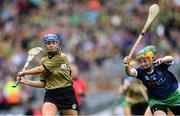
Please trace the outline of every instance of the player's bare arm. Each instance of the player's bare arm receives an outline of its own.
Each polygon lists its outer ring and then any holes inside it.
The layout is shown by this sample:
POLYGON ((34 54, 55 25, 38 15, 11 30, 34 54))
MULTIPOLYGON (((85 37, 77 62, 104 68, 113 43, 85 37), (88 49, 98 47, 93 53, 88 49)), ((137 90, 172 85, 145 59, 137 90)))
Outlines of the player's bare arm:
POLYGON ((172 62, 174 58, 171 56, 166 56, 162 58, 158 58, 154 63, 157 65, 160 65, 162 63, 171 63, 172 62))
POLYGON ((25 84, 30 86, 40 88, 44 88, 46 84, 46 82, 38 81, 27 80, 22 78, 20 82, 21 84, 25 84))
POLYGON ((44 71, 45 73, 45 68, 41 65, 42 66, 38 66, 31 69, 19 72, 17 76, 20 77, 27 75, 31 75, 42 74, 44 71))
POLYGON ((125 71, 127 75, 132 77, 136 77, 137 75, 136 69, 129 66, 130 60, 128 56, 126 56, 123 61, 125 67, 125 71))

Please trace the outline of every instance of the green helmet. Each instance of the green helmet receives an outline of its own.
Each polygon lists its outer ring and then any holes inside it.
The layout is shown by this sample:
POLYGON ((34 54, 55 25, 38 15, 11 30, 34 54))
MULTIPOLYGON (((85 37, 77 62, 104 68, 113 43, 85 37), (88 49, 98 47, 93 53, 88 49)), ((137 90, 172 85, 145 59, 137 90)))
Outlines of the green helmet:
POLYGON ((156 47, 152 45, 149 45, 147 46, 138 52, 137 51, 136 58, 138 59, 143 58, 147 57, 145 58, 150 58, 151 59, 155 57, 157 52, 157 51, 156 47))

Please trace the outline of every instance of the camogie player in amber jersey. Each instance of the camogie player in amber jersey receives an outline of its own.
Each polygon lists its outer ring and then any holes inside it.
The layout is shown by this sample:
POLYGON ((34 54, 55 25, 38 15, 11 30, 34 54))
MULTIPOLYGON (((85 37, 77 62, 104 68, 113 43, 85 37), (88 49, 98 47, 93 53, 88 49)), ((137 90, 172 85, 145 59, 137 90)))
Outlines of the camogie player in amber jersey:
POLYGON ((43 116, 44 115, 48 115, 55 116, 59 110, 62 114, 67 115, 78 115, 78 109, 79 109, 77 101, 74 90, 72 85, 73 83, 71 76, 71 70, 70 68, 68 59, 66 54, 60 51, 59 45, 59 41, 60 39, 57 35, 53 34, 48 34, 43 37, 44 44, 46 48, 47 52, 47 56, 43 57, 40 62, 41 65, 28 70, 19 72, 18 75, 17 79, 18 79, 26 75, 35 75, 40 74, 40 81, 35 81, 27 80, 22 78, 21 83, 29 85, 35 87, 42 87, 46 89, 45 95, 44 98, 44 103, 42 109, 43 116))
POLYGON ((150 106, 152 114, 155 115, 163 115, 167 114, 167 109, 169 109, 176 115, 180 115, 180 93, 177 88, 178 88, 178 83, 174 75, 168 69, 168 68, 173 62, 173 57, 171 56, 166 56, 155 60, 155 58, 157 51, 155 47, 156 46, 150 45, 139 51, 136 55, 136 57, 141 67, 137 68, 130 68, 129 65, 130 60, 128 56, 124 58, 123 63, 124 61, 125 71, 128 76, 136 77, 143 81, 143 84, 146 86, 148 95, 148 105, 150 106))

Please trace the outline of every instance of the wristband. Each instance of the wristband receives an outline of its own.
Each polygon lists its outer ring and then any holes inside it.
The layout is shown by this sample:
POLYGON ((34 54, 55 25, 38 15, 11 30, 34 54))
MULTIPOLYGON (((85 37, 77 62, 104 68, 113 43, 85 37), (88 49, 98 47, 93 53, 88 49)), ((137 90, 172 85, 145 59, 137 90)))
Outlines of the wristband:
POLYGON ((129 64, 124 64, 124 66, 129 66, 129 64))

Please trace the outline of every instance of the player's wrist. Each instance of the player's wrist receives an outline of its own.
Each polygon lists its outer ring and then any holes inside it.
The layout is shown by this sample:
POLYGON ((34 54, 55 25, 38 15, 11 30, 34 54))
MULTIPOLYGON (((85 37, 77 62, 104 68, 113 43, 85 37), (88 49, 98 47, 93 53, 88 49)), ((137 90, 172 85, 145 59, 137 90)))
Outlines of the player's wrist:
POLYGON ((27 74, 27 71, 24 71, 22 72, 24 76, 25 75, 27 74))
POLYGON ((129 64, 125 63, 124 64, 125 67, 129 67, 129 64))

